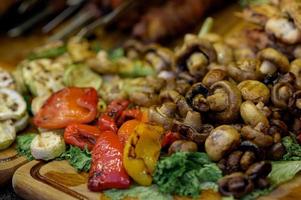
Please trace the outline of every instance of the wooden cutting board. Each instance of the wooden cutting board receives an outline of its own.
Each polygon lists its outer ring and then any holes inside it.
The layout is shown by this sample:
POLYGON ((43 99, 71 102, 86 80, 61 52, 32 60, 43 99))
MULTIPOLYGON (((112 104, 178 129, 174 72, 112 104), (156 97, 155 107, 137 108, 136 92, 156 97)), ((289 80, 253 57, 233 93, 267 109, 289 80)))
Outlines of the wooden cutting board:
MULTIPOLYGON (((88 173, 78 173, 69 165, 67 161, 54 161, 47 163, 40 161, 31 161, 18 169, 15 173, 12 181, 14 189, 18 195, 25 199, 36 200, 54 200, 59 199, 90 200, 109 199, 102 194, 101 193, 91 192, 88 190, 87 185, 88 173)), ((221 199, 219 195, 210 191, 206 191, 208 192, 204 192, 200 198, 202 200, 217 200, 221 199)), ((176 197, 175 199, 182 200, 189 198, 184 198, 176 197)))
MULTIPOLYGON (((18 195, 25 199, 32 200, 58 200, 56 199, 92 200, 107 199, 104 194, 88 191, 87 185, 88 173, 78 173, 69 165, 67 161, 53 161, 48 163, 40 161, 32 161, 20 167, 14 174, 12 182, 15 190, 18 195)), ((299 175, 294 180, 282 185, 274 191, 268 196, 259 198, 261 200, 294 200, 301 199, 301 176, 299 175)), ((209 191, 207 191, 202 193, 200 200, 220 200, 221 198, 219 194, 209 191)), ((176 200, 187 200, 190 198, 175 197, 176 200)))
POLYGON ((17 153, 15 149, 15 145, 12 145, 9 149, 3 150, 5 151, 0 152, 0 186, 4 184, 11 179, 12 176, 16 169, 22 165, 28 162, 26 158, 22 156, 18 156, 17 153))

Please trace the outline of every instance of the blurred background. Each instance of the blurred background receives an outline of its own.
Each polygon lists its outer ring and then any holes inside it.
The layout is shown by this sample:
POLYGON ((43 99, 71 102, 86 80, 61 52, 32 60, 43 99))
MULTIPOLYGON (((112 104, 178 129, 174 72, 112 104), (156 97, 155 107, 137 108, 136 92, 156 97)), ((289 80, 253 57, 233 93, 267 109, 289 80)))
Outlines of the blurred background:
POLYGON ((8 68, 12 67, 33 48, 49 41, 64 39, 77 34, 90 38, 100 37, 103 43, 108 43, 112 45, 118 45, 126 38, 135 38, 147 42, 158 42, 167 44, 173 41, 184 33, 196 31, 207 13, 211 13, 233 3, 231 0, 156 0, 149 1, 145 0, 1 0, 0 5, 0 64, 8 68))

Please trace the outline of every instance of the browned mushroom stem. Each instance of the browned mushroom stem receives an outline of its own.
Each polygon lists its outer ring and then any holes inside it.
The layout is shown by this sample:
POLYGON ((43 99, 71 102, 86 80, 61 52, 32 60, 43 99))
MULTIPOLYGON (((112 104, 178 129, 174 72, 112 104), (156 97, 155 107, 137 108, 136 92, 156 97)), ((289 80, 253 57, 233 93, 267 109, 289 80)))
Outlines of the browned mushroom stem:
POLYGON ((256 130, 250 126, 244 126, 241 131, 242 137, 246 140, 248 140, 252 142, 258 146, 259 147, 267 147, 272 145, 273 143, 273 138, 269 135, 265 134, 260 131, 256 130))
POLYGON ((196 143, 192 141, 182 140, 178 140, 174 142, 173 142, 169 148, 168 150, 168 154, 170 155, 177 152, 196 152, 198 149, 198 147, 196 143))
POLYGON ((210 110, 211 110, 210 114, 211 118, 215 119, 219 122, 226 123, 230 123, 237 119, 238 115, 239 117, 239 113, 241 102, 241 96, 240 92, 236 86, 236 85, 228 81, 220 81, 213 84, 210 88, 210 90, 212 94, 207 97, 207 102, 208 100, 210 110))
POLYGON ((217 56, 214 48, 209 41, 206 40, 198 37, 195 35, 187 34, 185 37, 183 46, 176 50, 176 64, 180 71, 186 71, 188 70, 191 75, 199 77, 204 75, 206 72, 206 68, 208 64, 216 61, 217 60, 217 56))
POLYGON ((222 125, 212 130, 205 143, 205 148, 206 152, 211 160, 217 161, 221 159, 224 155, 230 152, 238 146, 240 142, 240 135, 236 129, 231 126, 227 125, 222 125))
POLYGON ((238 84, 237 88, 238 87, 241 93, 244 100, 249 100, 255 103, 263 102, 264 103, 268 103, 270 96, 270 91, 268 87, 264 84, 261 82, 254 80, 245 80, 238 84))
POLYGON ((268 175, 271 171, 272 170, 272 166, 270 162, 266 161, 262 161, 255 163, 249 167, 247 171, 246 170, 246 175, 248 175, 251 180, 255 180, 260 178, 264 178, 268 176, 268 175))
POLYGON ((186 100, 191 107, 195 110, 201 112, 205 112, 209 110, 209 106, 206 97, 208 94, 208 90, 203 84, 199 82, 191 86, 191 87, 188 91, 185 96, 186 100))
POLYGON ((230 63, 227 67, 227 71, 230 77, 232 77, 235 81, 240 82, 246 80, 259 80, 263 78, 263 77, 259 70, 260 65, 260 61, 256 59, 246 59, 242 60, 239 60, 235 62, 230 63))
POLYGON ((212 69, 211 71, 210 69, 204 77, 202 81, 202 82, 206 87, 210 87, 213 84, 217 82, 225 79, 227 75, 226 71, 219 69, 212 69))
POLYGON ((172 51, 170 49, 162 47, 163 46, 153 44, 148 46, 147 46, 145 50, 145 57, 144 55, 145 60, 149 63, 155 68, 157 72, 164 70, 170 70, 174 65, 174 55, 172 51))
POLYGON ((218 182, 219 187, 219 191, 222 195, 229 196, 233 195, 235 198, 239 198, 252 191, 254 187, 253 183, 247 176, 242 173, 238 172, 236 172, 229 175, 225 176, 221 179, 218 182))
POLYGON ((260 72, 263 74, 272 74, 278 71, 285 73, 289 71, 289 61, 287 57, 283 54, 275 49, 271 48, 267 48, 262 50, 257 54, 258 59, 262 62, 260 66, 260 72))

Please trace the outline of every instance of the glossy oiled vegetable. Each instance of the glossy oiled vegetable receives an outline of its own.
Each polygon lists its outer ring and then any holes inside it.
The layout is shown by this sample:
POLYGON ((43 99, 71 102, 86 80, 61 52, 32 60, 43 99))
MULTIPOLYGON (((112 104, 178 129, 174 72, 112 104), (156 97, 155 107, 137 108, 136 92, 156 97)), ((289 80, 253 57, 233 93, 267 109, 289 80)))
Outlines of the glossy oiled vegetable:
POLYGON ((34 117, 34 124, 39 127, 43 128, 52 129, 63 128, 70 124, 77 123, 86 123, 90 122, 95 119, 97 112, 97 105, 98 99, 96 90, 92 88, 83 88, 69 87, 71 88, 66 88, 55 93, 50 96, 34 117))
POLYGON ((118 136, 114 132, 108 131, 104 131, 99 137, 92 151, 92 165, 89 173, 88 188, 92 191, 101 191, 107 189, 115 188, 124 189, 130 187, 130 179, 124 167, 124 164, 122 160, 123 150, 123 146, 119 140, 118 136))
POLYGON ((123 161, 125 168, 127 172, 135 181, 141 185, 145 185, 146 186, 152 184, 152 174, 154 171, 158 159, 160 154, 161 144, 161 137, 163 133, 163 128, 159 126, 155 126, 144 123, 139 123, 135 128, 129 137, 125 144, 123 156, 123 161))

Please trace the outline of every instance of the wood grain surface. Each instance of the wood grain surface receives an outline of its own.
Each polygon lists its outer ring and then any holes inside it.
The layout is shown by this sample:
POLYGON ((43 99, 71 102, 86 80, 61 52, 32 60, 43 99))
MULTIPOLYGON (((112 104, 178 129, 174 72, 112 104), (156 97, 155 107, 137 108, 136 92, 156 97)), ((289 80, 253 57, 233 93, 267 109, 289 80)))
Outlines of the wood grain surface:
POLYGON ((14 145, 8 149, 5 150, 0 153, 0 186, 4 184, 8 181, 10 180, 13 175, 13 174, 17 168, 26 163, 27 163, 27 159, 21 156, 18 156, 16 151, 14 145))

